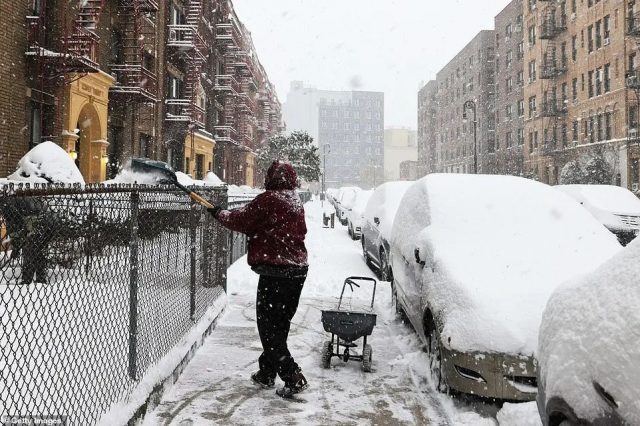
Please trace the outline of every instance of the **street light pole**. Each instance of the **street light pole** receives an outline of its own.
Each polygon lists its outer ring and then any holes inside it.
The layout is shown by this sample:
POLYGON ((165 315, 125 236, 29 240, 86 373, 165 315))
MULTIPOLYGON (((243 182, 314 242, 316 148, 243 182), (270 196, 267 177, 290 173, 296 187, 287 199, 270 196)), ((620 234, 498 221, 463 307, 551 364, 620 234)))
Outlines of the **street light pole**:
POLYGON ((474 100, 469 100, 464 103, 463 108, 463 120, 467 120, 467 109, 473 109, 473 126, 474 148, 474 174, 478 174, 478 167, 477 144, 477 117, 476 104, 474 100))
POLYGON ((326 151, 328 147, 330 153, 330 145, 328 144, 324 144, 323 147, 323 165, 322 186, 322 190, 321 205, 323 208, 324 204, 324 200, 326 197, 326 187, 325 189, 326 181, 326 157, 327 153, 326 151))

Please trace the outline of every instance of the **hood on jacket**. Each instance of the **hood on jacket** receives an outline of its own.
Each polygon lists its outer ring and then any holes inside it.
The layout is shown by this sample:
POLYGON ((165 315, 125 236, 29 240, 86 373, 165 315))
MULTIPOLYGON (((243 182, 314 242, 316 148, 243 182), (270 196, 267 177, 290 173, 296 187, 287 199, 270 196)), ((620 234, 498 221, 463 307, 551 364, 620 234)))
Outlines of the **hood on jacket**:
POLYGON ((265 190, 292 190, 296 188, 298 184, 297 179, 297 175, 292 165, 288 162, 277 160, 276 159, 268 169, 265 179, 265 190))

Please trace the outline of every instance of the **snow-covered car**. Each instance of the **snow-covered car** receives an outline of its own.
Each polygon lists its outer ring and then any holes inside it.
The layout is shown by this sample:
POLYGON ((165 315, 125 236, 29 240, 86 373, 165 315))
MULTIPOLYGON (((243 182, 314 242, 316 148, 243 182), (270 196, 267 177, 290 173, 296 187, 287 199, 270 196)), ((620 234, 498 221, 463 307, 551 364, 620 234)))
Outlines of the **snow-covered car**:
POLYGON ((621 244, 626 245, 634 239, 640 232, 640 199, 626 188, 610 185, 560 185, 555 187, 577 200, 582 205, 605 226, 618 237, 621 244))
POLYGON ((538 329, 547 300, 561 283, 595 269, 622 249, 614 236, 576 202, 548 185, 512 176, 432 174, 414 183, 407 191, 400 204, 392 227, 391 258, 393 272, 392 293, 396 308, 404 312, 428 349, 432 375, 440 390, 449 389, 485 397, 513 400, 534 400, 537 391, 535 354, 538 343, 538 329))
POLYGON ((393 222, 400 202, 406 191, 414 182, 399 181, 385 183, 376 188, 365 209, 362 233, 362 248, 365 261, 378 269, 381 280, 390 281, 392 276, 389 260, 390 248, 389 244, 393 222))
POLYGON ((594 272, 564 285, 551 296, 544 313, 541 326, 538 352, 539 366, 538 374, 539 391, 537 399, 539 412, 544 424, 550 426, 569 424, 618 425, 640 425, 640 346, 639 342, 640 318, 640 287, 638 280, 640 273, 640 240, 636 240, 620 253, 601 266, 594 272))
POLYGON ((333 188, 330 188, 325 191, 325 198, 330 204, 334 205, 335 203, 335 198, 337 194, 338 190, 333 188))
POLYGON ((352 206, 346 210, 348 232, 352 240, 356 240, 360 239, 364 217, 364 212, 368 202, 373 193, 372 190, 363 191, 365 190, 356 192, 356 199, 352 206))
POLYGON ((356 195, 361 189, 357 187, 344 187, 339 190, 339 197, 335 206, 336 211, 336 215, 338 219, 343 226, 347 226, 347 219, 346 214, 348 209, 352 207, 356 199, 356 195))

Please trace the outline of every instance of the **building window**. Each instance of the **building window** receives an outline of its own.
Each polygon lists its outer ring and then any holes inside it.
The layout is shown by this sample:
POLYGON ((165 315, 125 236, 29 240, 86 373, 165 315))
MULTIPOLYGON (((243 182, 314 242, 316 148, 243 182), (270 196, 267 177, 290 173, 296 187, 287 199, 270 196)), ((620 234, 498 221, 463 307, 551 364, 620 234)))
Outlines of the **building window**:
POLYGON ((40 143, 42 138, 42 116, 41 105, 32 101, 31 105, 30 124, 30 148, 31 148, 40 143))
POLYGON ((603 118, 602 114, 598 114, 596 118, 597 128, 597 138, 598 142, 603 140, 604 132, 603 122, 603 118))
POLYGON ((536 112, 536 96, 531 96, 529 99, 529 118, 533 118, 535 116, 536 112))
POLYGON ((593 71, 589 71, 588 74, 588 97, 591 98, 594 96, 594 73, 593 71))
POLYGON ((524 84, 524 73, 523 71, 519 71, 517 77, 517 84, 521 86, 524 84))
POLYGON ((533 60, 529 62, 529 69, 528 67, 529 73, 529 82, 534 82, 536 79, 536 64, 535 60, 533 60))
POLYGON ((536 28, 534 24, 533 26, 529 27, 528 30, 528 39, 529 45, 530 47, 535 45, 536 43, 536 28))
POLYGON ((524 42, 522 41, 518 44, 517 51, 517 60, 521 61, 524 57, 524 42))
POLYGON ((611 112, 607 112, 606 114, 605 112, 605 139, 607 140, 611 140, 612 138, 612 114, 611 112))
POLYGON ((598 96, 602 94, 602 77, 603 73, 602 68, 597 68, 595 72, 595 92, 596 96, 598 96))
POLYGON ((524 100, 522 99, 518 101, 518 116, 520 117, 524 117, 525 113, 524 100))
POLYGON ((604 78, 604 92, 606 93, 610 92, 611 88, 610 69, 610 64, 605 64, 604 69, 604 75, 603 80, 604 78))
POLYGON ((578 125, 578 121, 576 120, 574 120, 572 124, 572 138, 573 142, 577 143, 578 141, 578 132, 579 134, 578 125))
POLYGON ((594 29, 592 24, 588 28, 588 33, 587 31, 588 37, 588 51, 589 53, 593 52, 594 48, 593 29, 594 29))
POLYGON ((506 67, 508 68, 512 66, 513 58, 513 54, 512 50, 509 50, 506 55, 506 67))
POLYGON ((602 28, 602 24, 601 20, 598 20, 595 25, 595 45, 596 49, 598 49, 602 47, 602 34, 601 32, 602 28))
POLYGON ((577 59, 577 36, 575 35, 573 36, 572 37, 572 60, 575 62, 577 59))
POLYGON ((603 18, 603 30, 604 44, 608 46, 610 39, 610 16, 608 15, 603 18))
POLYGON ((524 143, 524 130, 523 128, 519 128, 517 131, 517 141, 518 145, 523 145, 524 143))
POLYGON ((574 102, 577 101, 578 95, 578 79, 576 78, 575 77, 572 81, 572 98, 574 102))
POLYGON ((511 119, 512 117, 512 104, 511 106, 510 104, 505 107, 505 119, 511 119))

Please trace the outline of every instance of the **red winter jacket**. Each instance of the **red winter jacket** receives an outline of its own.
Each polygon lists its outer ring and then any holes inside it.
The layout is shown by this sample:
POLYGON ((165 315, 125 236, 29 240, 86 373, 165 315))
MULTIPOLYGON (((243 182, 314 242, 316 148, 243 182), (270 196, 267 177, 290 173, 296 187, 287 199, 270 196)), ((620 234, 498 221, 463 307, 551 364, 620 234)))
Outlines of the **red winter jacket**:
POLYGON ((248 262, 250 266, 285 267, 307 267, 307 252, 304 242, 306 233, 305 212, 299 197, 295 191, 297 184, 297 175, 291 164, 286 162, 274 161, 267 173, 265 180, 265 192, 259 195, 247 205, 242 208, 231 210, 222 210, 215 216, 222 225, 231 230, 246 234, 248 238, 248 262))

